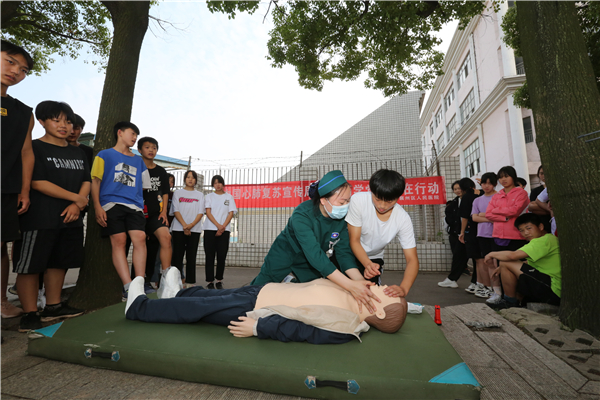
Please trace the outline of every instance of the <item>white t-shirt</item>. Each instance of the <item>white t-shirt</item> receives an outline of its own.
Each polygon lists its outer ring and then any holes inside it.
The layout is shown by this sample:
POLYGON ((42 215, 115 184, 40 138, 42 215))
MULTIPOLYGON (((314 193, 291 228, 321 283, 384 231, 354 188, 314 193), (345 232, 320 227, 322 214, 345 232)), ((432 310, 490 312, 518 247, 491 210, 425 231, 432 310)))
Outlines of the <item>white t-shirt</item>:
MULTIPOLYGON (((190 223, 194 221, 199 214, 205 214, 205 203, 204 196, 201 192, 194 190, 190 191, 183 189, 179 189, 174 192, 171 206, 170 215, 174 215, 175 212, 179 212, 186 223, 190 223)), ((183 231, 183 227, 176 217, 174 218, 171 227, 171 231, 183 231)), ((191 230, 191 232, 200 233, 202 232, 202 223, 200 220, 191 230)))
MULTIPOLYGON (((225 221, 229 212, 233 212, 237 211, 235 202, 232 196, 226 192, 220 196, 214 192, 207 195, 205 199, 205 207, 206 209, 210 208, 212 215, 219 224, 223 224, 225 221)), ((204 230, 219 230, 207 217, 204 223, 204 230)), ((225 230, 230 231, 230 224, 228 224, 225 230)))
POLYGON ((400 205, 396 204, 388 221, 381 221, 377 216, 377 212, 373 204, 371 196, 371 192, 361 192, 353 195, 351 199, 348 213, 346 217, 346 222, 355 227, 361 227, 361 235, 360 242, 370 259, 383 258, 385 246, 397 237, 403 249, 408 249, 416 247, 412 222, 409 215, 400 205))

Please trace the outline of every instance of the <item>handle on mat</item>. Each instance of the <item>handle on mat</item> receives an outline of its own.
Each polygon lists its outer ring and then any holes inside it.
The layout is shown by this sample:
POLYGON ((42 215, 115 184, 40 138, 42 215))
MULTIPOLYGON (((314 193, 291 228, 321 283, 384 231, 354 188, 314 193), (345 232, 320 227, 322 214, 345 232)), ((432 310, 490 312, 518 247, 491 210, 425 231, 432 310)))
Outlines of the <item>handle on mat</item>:
POLYGON ((84 354, 86 358, 90 358, 95 357, 105 358, 109 359, 114 362, 119 361, 120 357, 120 355, 118 351, 108 352, 103 352, 95 351, 91 348, 89 348, 85 350, 84 354))
POLYGON ((360 388, 360 387, 356 381, 352 379, 351 380, 343 381, 320 380, 313 376, 307 376, 305 380, 305 385, 310 389, 314 389, 320 387, 334 387, 339 389, 346 390, 352 394, 357 394, 360 388))

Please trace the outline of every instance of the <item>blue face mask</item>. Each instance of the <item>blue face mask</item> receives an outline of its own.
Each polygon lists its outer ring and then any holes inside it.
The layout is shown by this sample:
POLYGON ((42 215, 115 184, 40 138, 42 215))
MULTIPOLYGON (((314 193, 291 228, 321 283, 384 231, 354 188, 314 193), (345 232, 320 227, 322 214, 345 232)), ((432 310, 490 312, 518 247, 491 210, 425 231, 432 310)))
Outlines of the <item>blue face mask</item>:
POLYGON ((348 204, 341 206, 335 206, 330 203, 328 199, 327 198, 327 202, 331 205, 332 209, 331 213, 330 211, 329 211, 324 207, 328 215, 333 219, 342 219, 347 215, 349 207, 349 204, 348 204))

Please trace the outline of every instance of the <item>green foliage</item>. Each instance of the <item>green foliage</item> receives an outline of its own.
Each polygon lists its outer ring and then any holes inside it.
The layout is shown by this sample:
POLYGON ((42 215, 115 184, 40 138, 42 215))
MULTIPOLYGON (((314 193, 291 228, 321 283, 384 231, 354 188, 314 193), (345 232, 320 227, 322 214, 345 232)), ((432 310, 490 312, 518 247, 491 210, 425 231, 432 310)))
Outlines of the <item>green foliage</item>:
POLYGON ((235 19, 236 11, 245 12, 252 14, 258 9, 259 5, 259 1, 207 1, 208 9, 212 12, 221 12, 227 14, 229 19, 235 19))
POLYGON ((98 1, 2 1, 2 24, 1 37, 25 48, 33 56, 35 63, 34 72, 39 75, 50 69, 50 65, 55 61, 55 56, 75 58, 79 57, 84 44, 87 44, 87 53, 95 56, 90 60, 84 61, 103 67, 107 64, 112 39, 109 27, 106 22, 110 20, 110 15, 107 9, 98 1))
MULTIPOLYGON (((577 12, 580 24, 595 75, 598 89, 600 92, 600 2, 596 1, 590 1, 577 3, 577 12)), ((517 24, 517 7, 510 7, 507 12, 501 24, 502 29, 505 35, 503 39, 504 43, 513 49, 516 57, 521 57, 521 40, 517 24)), ((516 91, 514 95, 514 106, 531 108, 529 94, 526 81, 523 86, 516 91)))
MULTIPOLYGON (((442 73, 443 54, 433 49, 442 41, 433 35, 447 22, 458 19, 463 28, 471 18, 485 10, 484 2, 460 1, 447 2, 373 1, 344 1, 340 2, 292 0, 281 4, 273 2, 272 16, 275 27, 270 33, 268 44, 269 59, 274 67, 282 67, 286 64, 293 65, 297 71, 299 84, 305 88, 321 90, 325 81, 337 79, 348 81, 357 79, 363 72, 367 72, 366 87, 380 90, 387 96, 404 93, 410 89, 429 89, 436 77, 442 73)), ((231 14, 236 10, 244 11, 239 5, 224 2, 210 9, 231 14)), ((248 2, 239 2, 249 8, 248 2)))

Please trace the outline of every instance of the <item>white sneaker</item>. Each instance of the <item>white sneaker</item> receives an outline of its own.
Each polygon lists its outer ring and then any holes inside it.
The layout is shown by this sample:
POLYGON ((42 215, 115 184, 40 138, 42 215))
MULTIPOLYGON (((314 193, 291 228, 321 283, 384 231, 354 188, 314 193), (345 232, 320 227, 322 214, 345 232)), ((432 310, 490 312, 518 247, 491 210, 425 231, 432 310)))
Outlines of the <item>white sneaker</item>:
POLYGON ((175 297, 178 292, 183 289, 183 286, 180 271, 175 267, 171 266, 167 271, 161 278, 161 284, 159 289, 157 295, 160 299, 171 298, 175 297))
POLYGON ((486 303, 489 304, 499 304, 502 300, 502 296, 494 292, 491 297, 486 300, 486 303))
POLYGON ((135 299, 141 295, 145 295, 144 284, 144 276, 138 276, 134 278, 130 284, 128 291, 126 307, 125 308, 125 315, 128 310, 135 300, 135 299))
POLYGON ((464 290, 467 292, 471 294, 474 294, 476 290, 477 290, 479 286, 476 284, 472 283, 464 290))
POLYGON ((484 286, 481 286, 483 287, 477 289, 474 294, 475 294, 476 297, 483 298, 489 298, 490 296, 493 292, 493 290, 484 286))
POLYGON ((447 278, 443 281, 438 283, 438 286, 442 287, 453 288, 458 288, 456 281, 453 281, 447 278))

